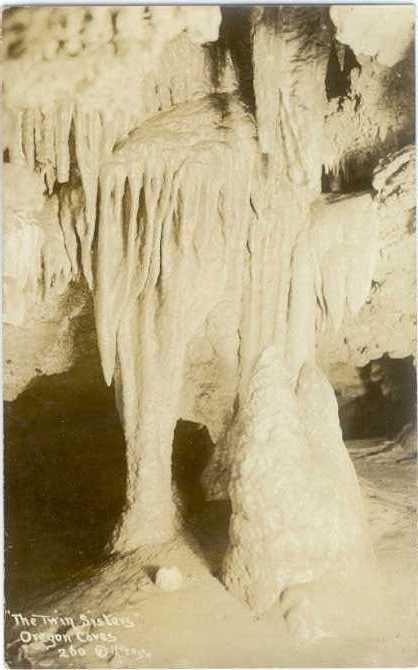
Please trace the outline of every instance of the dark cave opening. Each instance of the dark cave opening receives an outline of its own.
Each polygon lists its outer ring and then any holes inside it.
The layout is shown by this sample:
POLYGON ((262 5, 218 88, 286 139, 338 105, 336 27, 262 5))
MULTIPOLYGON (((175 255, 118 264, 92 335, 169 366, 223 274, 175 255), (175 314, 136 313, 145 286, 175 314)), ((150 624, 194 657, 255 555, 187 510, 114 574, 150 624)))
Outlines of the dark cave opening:
POLYGON ((5 475, 5 545, 6 563, 5 590, 8 607, 25 605, 34 597, 47 594, 68 579, 104 559, 106 545, 124 504, 126 465, 123 432, 115 406, 113 389, 105 387, 96 346, 86 353, 88 339, 84 338, 84 344, 79 350, 84 352, 71 370, 61 374, 38 377, 15 401, 6 403, 4 413, 5 437, 4 469, 5 475))
MULTIPOLYGON (((27 605, 33 599, 53 592, 69 581, 76 581, 86 573, 99 568, 108 557, 107 544, 124 505, 126 484, 126 460, 124 436, 115 405, 113 388, 108 388, 103 381, 98 353, 94 345, 67 373, 38 377, 14 402, 6 402, 4 412, 5 434, 5 549, 6 561, 5 592, 8 607, 16 609, 27 605)), ((220 522, 225 544, 227 537, 227 519, 224 514, 224 503, 214 507, 221 510, 221 515, 206 512, 205 493, 199 480, 214 449, 207 428, 191 421, 178 421, 173 439, 173 487, 175 500, 182 514, 185 525, 199 543, 217 546, 212 534, 207 535, 208 522, 216 536, 220 522)))
POLYGON ((193 549, 205 562, 213 575, 219 576, 223 560, 229 541, 229 523, 231 508, 228 500, 207 501, 205 491, 201 483, 201 477, 212 455, 214 446, 206 427, 193 422, 180 420, 177 424, 173 442, 173 484, 174 496, 182 517, 187 540, 192 545, 193 549))
POLYGON ((343 98, 349 96, 351 92, 351 73, 353 69, 357 69, 361 72, 361 67, 354 53, 350 47, 340 43, 335 38, 332 42, 327 67, 325 82, 326 93, 328 101, 334 98, 340 99, 342 104, 343 98))
POLYGON ((205 493, 201 483, 201 477, 211 457, 214 447, 208 431, 205 426, 190 421, 178 420, 176 427, 173 442, 172 464, 173 482, 175 494, 179 499, 179 503, 186 518, 191 514, 199 512, 205 504, 205 493))
POLYGON ((344 167, 339 166, 337 171, 329 172, 322 165, 321 186, 321 192, 324 194, 336 193, 334 194, 346 194, 361 193, 372 189, 373 170, 375 166, 374 159, 370 155, 369 159, 366 157, 361 165, 353 159, 347 161, 344 167))
POLYGON ((345 440, 378 438, 395 439, 405 427, 410 426, 411 430, 416 430, 417 416, 417 404, 416 400, 417 386, 416 372, 412 356, 397 359, 391 358, 386 354, 379 359, 374 360, 359 370, 364 388, 364 393, 340 406, 340 419, 345 440))
POLYGON ((213 575, 219 576, 224 556, 229 543, 229 523, 231 512, 230 500, 223 500, 207 501, 205 491, 201 483, 201 477, 213 453, 214 445, 206 427, 193 422, 180 420, 177 424, 173 442, 173 481, 174 495, 182 514, 185 529, 194 549, 203 559, 213 575))

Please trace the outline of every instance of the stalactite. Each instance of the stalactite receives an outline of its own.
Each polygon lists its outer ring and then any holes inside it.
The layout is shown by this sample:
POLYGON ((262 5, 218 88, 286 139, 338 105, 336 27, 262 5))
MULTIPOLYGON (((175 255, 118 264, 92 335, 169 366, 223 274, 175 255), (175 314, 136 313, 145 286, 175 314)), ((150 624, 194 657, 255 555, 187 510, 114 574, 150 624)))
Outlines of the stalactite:
POLYGON ((70 282, 73 278, 72 263, 67 248, 63 231, 59 224, 59 204, 57 196, 54 195, 46 201, 40 222, 45 236, 45 241, 42 247, 41 253, 42 261, 42 271, 41 278, 43 289, 44 298, 48 298, 50 293, 60 294, 65 290, 70 282))
POLYGON ((95 290, 95 306, 98 341, 106 383, 111 384, 114 369, 116 350, 116 334, 122 312, 126 307, 125 298, 132 282, 134 250, 138 250, 139 245, 135 245, 136 216, 133 220, 132 213, 138 212, 138 201, 132 201, 131 219, 126 221, 126 215, 123 211, 123 198, 126 193, 126 182, 131 183, 131 200, 133 193, 139 194, 139 185, 135 179, 128 180, 127 175, 120 168, 117 174, 102 176, 100 182, 100 217, 98 233, 95 290))
POLYGON ((70 103, 66 104, 64 103, 59 106, 57 110, 56 129, 55 135, 56 139, 56 155, 57 181, 60 183, 64 183, 69 180, 70 170, 70 158, 69 143, 71 126, 73 111, 73 105, 70 103))
POLYGON ((80 236, 83 270, 89 286, 93 287, 93 280, 91 250, 96 219, 98 181, 102 143, 102 129, 99 114, 95 112, 84 112, 77 109, 75 116, 75 134, 77 161, 81 176, 85 199, 85 211, 84 230, 78 231, 80 236))
POLYGON ((282 70, 281 55, 281 43, 277 36, 274 26, 261 20, 256 27, 254 42, 254 82, 257 110, 257 120, 258 134, 261 151, 269 154, 274 151, 277 120, 277 112, 280 108, 280 90, 277 84, 272 87, 270 82, 274 81, 282 84, 283 80, 280 76, 282 70), (268 98, 264 97, 267 90, 269 91, 268 98))
MULTIPOLYGON (((73 269, 79 243, 83 273, 89 286, 93 288, 93 249, 98 199, 98 182, 101 165, 108 159, 116 143, 122 140, 147 117, 197 96, 206 95, 213 90, 207 63, 206 51, 200 45, 216 38, 220 21, 220 10, 216 8, 203 8, 191 14, 178 8, 151 8, 149 19, 139 7, 114 9, 113 27, 109 8, 61 10, 57 12, 22 10, 20 14, 24 26, 25 56, 25 92, 11 60, 5 83, 5 97, 15 120, 15 135, 7 144, 12 162, 26 162, 33 169, 39 170, 46 182, 48 193, 52 194, 56 183, 64 184, 70 181, 70 170, 80 171, 84 195, 84 213, 71 218, 65 214, 66 204, 62 209, 62 226, 73 269), (36 62, 36 68, 28 68, 28 53, 36 62), (71 226, 75 229, 79 242, 74 241, 71 226), (187 61, 191 67, 185 70, 182 64, 187 61), (75 139, 75 154, 70 145, 75 139), (46 83, 41 95, 41 81, 46 83), (66 90, 61 89, 64 76, 66 90)), ((153 242, 151 237, 140 254, 148 254, 153 242)))
POLYGON ((276 162, 277 170, 296 183, 307 183, 314 192, 320 192, 320 151, 323 123, 323 114, 326 106, 325 75, 327 60, 328 37, 326 30, 321 29, 321 9, 316 12, 309 11, 309 21, 304 8, 286 7, 260 9, 254 13, 254 40, 253 44, 254 84, 258 135, 261 151, 270 155, 276 162), (315 138, 304 139, 312 124, 315 128, 315 138))
MULTIPOLYGON (((13 145, 12 158, 14 162, 26 160, 31 167, 38 166, 45 177, 49 194, 54 189, 55 180, 64 184, 69 179, 70 161, 70 150, 69 146, 71 127, 73 122, 77 164, 81 174, 85 203, 85 216, 78 216, 75 223, 77 234, 80 240, 83 270, 89 285, 93 287, 92 256, 92 245, 96 222, 97 198, 97 190, 100 166, 111 153, 117 140, 124 137, 135 122, 132 115, 121 113, 115 118, 106 113, 87 112, 69 103, 62 103, 56 110, 26 109, 16 120, 15 140, 13 145)), ((169 107, 172 101, 167 101, 169 107)))
POLYGON ((38 168, 45 179, 49 195, 54 190, 55 182, 66 183, 70 179, 70 135, 73 122, 76 151, 76 159, 81 176, 84 194, 84 215, 78 215, 77 220, 73 221, 81 246, 83 270, 90 287, 93 281, 92 268, 92 244, 96 222, 98 176, 102 162, 110 155, 117 140, 125 136, 135 122, 131 115, 122 113, 115 119, 109 114, 101 115, 97 112, 86 112, 70 103, 63 102, 55 109, 26 109, 15 116, 14 137, 10 153, 12 163, 27 163, 31 169, 38 168))
POLYGON ((69 147, 69 139, 72 111, 72 105, 63 103, 56 108, 44 110, 37 108, 28 107, 18 113, 15 117, 15 136, 11 153, 11 163, 25 162, 32 171, 37 165, 45 177, 49 193, 52 193, 56 179, 62 183, 68 181, 70 164, 69 147))
POLYGON ((22 110, 16 110, 13 119, 13 126, 12 131, 13 135, 9 149, 10 159, 11 162, 17 164, 23 163, 25 159, 23 148, 23 127, 22 129, 23 122, 23 118, 24 114, 22 110))
POLYGON ((81 189, 73 188, 69 184, 61 185, 59 192, 59 222, 63 235, 64 243, 71 265, 71 271, 74 278, 79 276, 81 269, 79 266, 78 255, 79 244, 76 232, 77 228, 77 221, 84 216, 83 207, 83 201, 81 189))
POLYGON ((30 109, 25 109, 23 116, 23 149, 26 161, 31 170, 34 170, 35 166, 35 118, 34 111, 30 109))
POLYGON ((56 138, 56 127, 54 110, 51 109, 44 112, 43 119, 41 153, 41 161, 49 194, 52 194, 56 177, 56 156, 55 152, 56 138))
MULTIPOLYGON (((230 135, 232 146, 238 141, 234 124, 221 129, 217 126, 221 120, 220 112, 213 107, 209 98, 195 102, 193 115, 188 105, 150 120, 148 129, 142 128, 122 145, 100 175, 100 212, 98 224, 95 283, 95 299, 98 339, 106 380, 110 384, 114 369, 117 330, 124 310, 143 293, 158 288, 162 296, 172 280, 176 259, 193 257, 202 265, 220 261, 226 269, 230 234, 228 220, 232 209, 230 193, 234 187, 231 175, 234 171, 234 153, 224 143, 230 135), (213 211, 217 211, 222 189, 222 209, 227 231, 220 230, 225 251, 218 250, 221 259, 212 256, 211 247, 213 242, 209 224, 213 211), (223 166, 221 171, 219 156, 221 145, 223 166), (211 171, 215 164, 218 168, 216 174, 211 171)), ((245 191, 249 197, 249 179, 247 175, 251 168, 251 161, 238 161, 237 165, 248 186, 245 191)), ((198 324, 205 318, 207 305, 198 303, 192 307, 198 324)), ((248 123, 244 114, 239 122, 248 134, 248 123)), ((235 114, 241 113, 235 106, 235 114)))

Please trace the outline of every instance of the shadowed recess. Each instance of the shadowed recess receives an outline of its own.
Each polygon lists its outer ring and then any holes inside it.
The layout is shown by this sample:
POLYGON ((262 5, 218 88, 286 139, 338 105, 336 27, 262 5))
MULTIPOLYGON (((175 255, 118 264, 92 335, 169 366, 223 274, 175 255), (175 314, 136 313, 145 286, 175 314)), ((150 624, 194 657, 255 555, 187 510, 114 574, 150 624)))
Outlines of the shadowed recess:
POLYGON ((29 599, 54 589, 64 580, 88 566, 103 561, 107 541, 124 503, 126 468, 123 433, 115 407, 113 389, 108 389, 103 381, 97 351, 82 357, 68 373, 38 378, 15 402, 5 403, 5 512, 7 569, 6 574, 6 595, 9 607, 27 604, 29 599))
POLYGON ((381 437, 392 439, 408 424, 412 427, 416 427, 416 373, 414 368, 412 356, 401 359, 392 359, 385 354, 382 358, 372 361, 360 370, 360 376, 364 385, 364 394, 354 399, 340 408, 340 417, 344 438, 348 440, 381 437))

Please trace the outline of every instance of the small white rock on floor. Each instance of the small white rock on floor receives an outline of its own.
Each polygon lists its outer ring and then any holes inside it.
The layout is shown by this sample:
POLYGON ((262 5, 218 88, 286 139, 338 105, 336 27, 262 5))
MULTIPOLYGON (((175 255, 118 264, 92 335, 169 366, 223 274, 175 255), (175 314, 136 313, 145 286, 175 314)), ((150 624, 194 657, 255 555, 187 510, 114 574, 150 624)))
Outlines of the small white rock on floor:
POLYGON ((183 577, 179 569, 175 567, 162 567, 158 569, 155 579, 155 583, 162 591, 171 592, 179 590, 183 584, 183 577))

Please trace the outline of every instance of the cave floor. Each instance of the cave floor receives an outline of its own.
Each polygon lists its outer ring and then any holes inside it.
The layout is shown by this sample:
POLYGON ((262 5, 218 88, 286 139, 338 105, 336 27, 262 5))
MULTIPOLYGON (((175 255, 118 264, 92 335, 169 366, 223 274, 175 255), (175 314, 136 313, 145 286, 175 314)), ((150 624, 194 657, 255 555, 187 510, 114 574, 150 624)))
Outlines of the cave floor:
MULTIPOLYGON (((87 668, 92 667, 132 668, 145 667, 193 667, 414 666, 418 663, 416 603, 416 520, 414 504, 416 500, 416 461, 403 458, 402 448, 377 440, 350 442, 348 446, 367 499, 371 529, 384 584, 385 600, 384 611, 377 613, 376 634, 372 636, 320 640, 314 643, 299 645, 289 637, 279 606, 275 607, 259 619, 225 590, 218 577, 227 542, 229 507, 223 502, 206 503, 189 518, 187 531, 167 545, 143 548, 123 558, 91 560, 97 553, 98 537, 104 537, 106 531, 94 532, 94 525, 59 533, 45 545, 45 537, 34 536, 24 552, 15 529, 13 539, 15 549, 9 547, 9 615, 6 620, 9 665, 13 667, 87 668), (25 648, 17 641, 20 632, 28 627, 12 625, 11 612, 35 612, 50 615, 111 614, 126 618, 109 626, 90 627, 91 640, 83 639, 74 644, 55 642, 47 652, 34 642, 25 648), (178 566, 183 576, 183 586, 175 592, 163 592, 154 583, 155 571, 162 566, 178 566), (103 641, 94 637, 94 633, 114 636, 103 641), (83 544, 87 546, 82 557, 77 554, 83 544), (41 598, 41 592, 51 594, 41 598)), ((54 625, 37 629, 65 633, 65 627, 54 625)))

